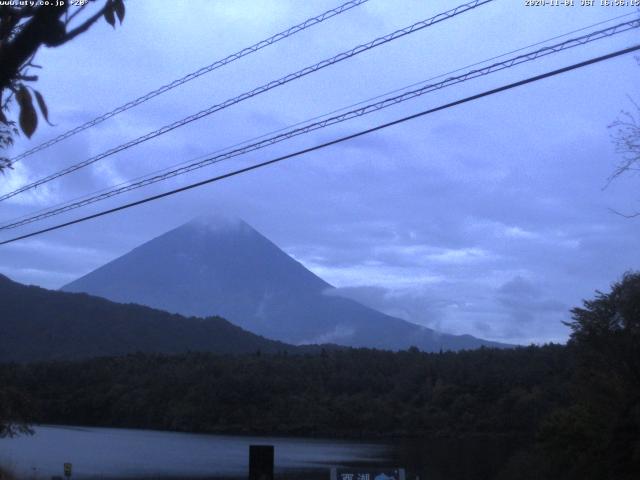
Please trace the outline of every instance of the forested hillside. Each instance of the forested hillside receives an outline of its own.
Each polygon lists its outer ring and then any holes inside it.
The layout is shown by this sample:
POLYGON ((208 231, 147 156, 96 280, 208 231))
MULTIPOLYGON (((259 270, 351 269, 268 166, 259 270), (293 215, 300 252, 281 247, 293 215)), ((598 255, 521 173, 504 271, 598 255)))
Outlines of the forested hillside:
POLYGON ((637 478, 640 461, 640 274, 628 274, 607 294, 602 293, 573 311, 572 334, 568 346, 552 345, 510 349, 479 349, 475 351, 424 353, 414 348, 399 353, 364 349, 321 350, 317 355, 281 352, 276 354, 214 355, 210 353, 189 353, 178 355, 138 354, 81 361, 0 365, 1 402, 0 420, 66 424, 146 428, 201 432, 314 435, 331 436, 466 439, 476 442, 500 439, 509 445, 508 458, 504 458, 503 478, 534 479, 629 480, 637 478))
POLYGON ((119 304, 100 298, 87 295, 47 290, 38 287, 22 285, 0 275, 0 362, 15 361, 21 362, 63 359, 78 359, 97 356, 120 355, 136 352, 180 353, 191 351, 206 351, 218 353, 248 353, 260 350, 264 352, 295 351, 298 347, 267 339, 244 330, 219 317, 199 318, 189 318, 133 304, 119 304))

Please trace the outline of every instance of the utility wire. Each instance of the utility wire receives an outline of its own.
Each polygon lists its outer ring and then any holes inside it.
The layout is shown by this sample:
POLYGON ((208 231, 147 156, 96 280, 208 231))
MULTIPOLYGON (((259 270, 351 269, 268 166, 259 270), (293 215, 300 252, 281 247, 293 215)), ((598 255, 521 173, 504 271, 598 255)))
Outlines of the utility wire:
POLYGON ((33 154, 49 147, 82 131, 92 127, 118 114, 128 110, 153 98, 201 76, 233 62, 294 35, 302 31, 369 1, 370 0, 351 0, 335 8, 308 19, 301 23, 230 55, 211 64, 201 68, 118 107, 96 118, 65 132, 54 138, 40 144, 11 159, 9 163, 13 164, 33 154))
POLYGON ((495 0, 475 0, 437 15, 373 40, 332 57, 263 85, 252 90, 196 113, 116 147, 29 184, 0 196, 0 202, 26 191, 83 168, 105 158, 195 121, 248 99, 337 63, 345 60, 397 39, 416 32, 471 10, 495 0))
POLYGON ((274 164, 359 137, 421 117, 518 87, 611 59, 640 50, 640 44, 551 71, 493 89, 411 115, 386 123, 301 150, 266 161, 252 165, 169 191, 86 216, 6 240, 0 242, 0 246, 93 219, 133 207, 228 178, 274 164))
POLYGON ((543 45, 552 41, 627 17, 638 15, 634 12, 617 16, 528 45, 510 51, 436 76, 362 100, 358 102, 288 125, 236 143, 179 163, 135 177, 120 183, 78 196, 74 198, 9 220, 0 225, 0 230, 9 224, 50 210, 96 196, 101 193, 127 185, 168 171, 206 158, 212 155, 232 149, 308 123, 367 103, 438 79, 443 78, 476 66, 482 65, 494 60, 538 46, 543 45))
POLYGON ((235 157, 276 144, 285 140, 371 113, 415 98, 425 94, 538 59, 542 57, 615 35, 640 27, 640 19, 621 23, 609 28, 597 31, 528 53, 513 57, 480 69, 472 70, 462 75, 447 78, 443 81, 425 86, 334 116, 265 139, 260 141, 194 162, 154 176, 147 176, 140 180, 131 182, 123 186, 104 191, 96 195, 67 203, 62 206, 44 211, 0 226, 0 231, 11 229, 48 218, 140 188, 214 164, 235 157))

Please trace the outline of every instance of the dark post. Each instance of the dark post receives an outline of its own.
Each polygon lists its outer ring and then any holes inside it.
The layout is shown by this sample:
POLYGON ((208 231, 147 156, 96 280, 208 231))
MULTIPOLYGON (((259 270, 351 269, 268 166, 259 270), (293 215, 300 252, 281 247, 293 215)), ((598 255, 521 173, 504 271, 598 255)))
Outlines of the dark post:
POLYGON ((249 450, 249 480, 274 480, 274 445, 250 445, 249 450))

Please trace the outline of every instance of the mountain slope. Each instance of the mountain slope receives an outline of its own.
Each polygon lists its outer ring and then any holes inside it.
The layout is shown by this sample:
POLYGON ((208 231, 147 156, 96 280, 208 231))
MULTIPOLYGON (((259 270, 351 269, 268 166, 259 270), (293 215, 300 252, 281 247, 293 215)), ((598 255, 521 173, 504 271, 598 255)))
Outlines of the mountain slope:
POLYGON ((205 351, 217 353, 252 353, 260 350, 264 352, 295 351, 297 347, 266 339, 245 331, 221 318, 188 318, 133 304, 123 305, 89 295, 46 290, 38 287, 21 285, 0 274, 0 362, 15 361, 19 362, 62 359, 71 359, 142 352, 177 353, 192 351, 205 351))
POLYGON ((154 239, 64 287, 64 291, 85 292, 119 302, 135 302, 175 313, 198 316, 219 315, 252 332, 290 343, 334 343, 343 345, 395 349, 402 349, 414 345, 424 350, 476 348, 481 345, 501 346, 466 335, 458 336, 444 334, 383 314, 349 299, 327 294, 333 287, 312 273, 243 221, 215 218, 194 220, 154 239))

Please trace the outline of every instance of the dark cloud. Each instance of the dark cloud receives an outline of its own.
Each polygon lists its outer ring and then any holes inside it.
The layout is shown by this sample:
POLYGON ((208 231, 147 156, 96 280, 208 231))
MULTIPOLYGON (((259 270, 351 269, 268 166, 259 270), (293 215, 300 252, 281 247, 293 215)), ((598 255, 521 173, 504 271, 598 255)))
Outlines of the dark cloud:
POLYGON ((497 293, 497 302, 503 307, 512 320, 514 325, 518 325, 522 328, 527 324, 532 324, 536 321, 544 321, 548 318, 552 318, 556 319, 563 316, 568 311, 570 307, 560 301, 544 296, 543 289, 518 275, 511 280, 499 287, 497 293))

